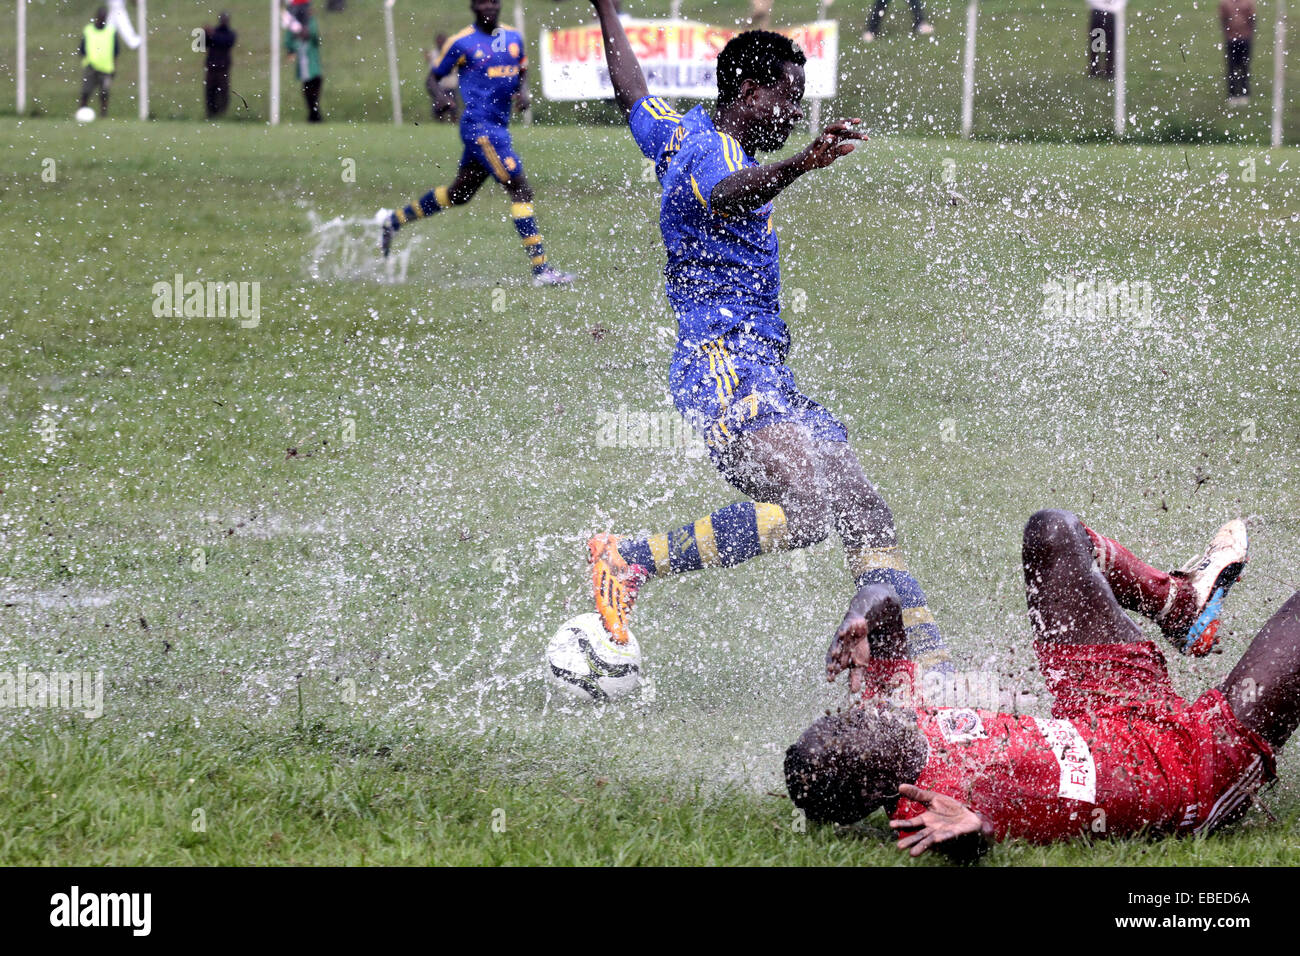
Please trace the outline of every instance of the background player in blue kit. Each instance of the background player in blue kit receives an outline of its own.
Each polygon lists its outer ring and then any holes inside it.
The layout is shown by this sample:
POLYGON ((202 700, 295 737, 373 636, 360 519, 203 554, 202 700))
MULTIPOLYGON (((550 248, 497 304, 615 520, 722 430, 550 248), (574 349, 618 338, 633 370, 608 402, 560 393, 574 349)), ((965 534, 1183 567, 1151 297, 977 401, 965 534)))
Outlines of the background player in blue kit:
POLYGON ((847 443, 847 430, 829 411, 799 391, 786 361, 791 339, 780 314, 779 249, 773 225, 773 199, 805 172, 831 165, 865 139, 853 120, 830 124, 808 147, 787 159, 761 166, 751 154, 781 148, 801 119, 805 55, 785 36, 764 31, 743 32, 727 43, 717 59, 718 99, 712 117, 699 105, 683 115, 650 95, 612 0, 593 0, 600 22, 612 83, 637 145, 653 163, 662 188, 660 226, 667 253, 666 290, 678 320, 678 339, 668 381, 677 409, 704 436, 716 466, 733 486, 754 500, 730 505, 673 532, 633 538, 601 533, 589 541, 595 603, 607 630, 617 641, 627 642, 627 615, 642 583, 649 577, 714 566, 730 566, 769 551, 810 546, 836 531, 841 538, 855 585, 888 584, 899 593, 909 657, 917 662, 918 672, 952 669, 947 648, 927 607, 925 595, 898 552, 893 516, 847 443))
POLYGON ((433 77, 440 79, 459 69, 459 89, 464 105, 459 128, 464 147, 456 179, 448 186, 434 188, 413 203, 391 213, 383 212, 382 253, 387 258, 395 232, 407 223, 430 216, 451 206, 467 204, 490 175, 501 184, 512 202, 511 215, 530 261, 535 285, 562 285, 571 283, 575 276, 554 269, 548 262, 533 210, 534 193, 524 174, 522 160, 514 151, 508 126, 513 106, 523 112, 529 102, 526 81, 527 60, 522 33, 509 26, 499 24, 500 0, 470 0, 476 23, 449 38, 432 67, 433 77))

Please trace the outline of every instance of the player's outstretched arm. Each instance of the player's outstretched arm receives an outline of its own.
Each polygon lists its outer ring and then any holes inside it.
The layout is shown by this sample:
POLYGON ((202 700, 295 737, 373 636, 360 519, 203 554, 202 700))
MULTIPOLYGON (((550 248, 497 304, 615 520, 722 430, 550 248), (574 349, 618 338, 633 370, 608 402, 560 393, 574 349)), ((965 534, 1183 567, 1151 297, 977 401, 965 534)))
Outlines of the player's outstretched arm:
POLYGON ((826 654, 826 672, 828 681, 833 682, 841 671, 848 670, 850 674, 850 692, 856 696, 865 686, 865 669, 872 658, 896 659, 903 657, 906 642, 900 601, 894 587, 876 583, 864 585, 856 592, 826 654))
MULTIPOLYGON (((719 182, 712 191, 710 206, 713 211, 728 215, 753 210, 761 207, 773 199, 800 176, 811 170, 827 167, 837 159, 853 151, 857 141, 866 141, 867 135, 855 127, 862 121, 856 118, 832 123, 805 149, 788 159, 738 171, 719 182)), ((610 0, 595 0, 595 2, 610 2, 610 0)))
POLYGON ((643 72, 635 57, 612 0, 591 0, 601 24, 604 49, 616 100, 625 117, 629 115, 637 102, 649 93, 643 72))

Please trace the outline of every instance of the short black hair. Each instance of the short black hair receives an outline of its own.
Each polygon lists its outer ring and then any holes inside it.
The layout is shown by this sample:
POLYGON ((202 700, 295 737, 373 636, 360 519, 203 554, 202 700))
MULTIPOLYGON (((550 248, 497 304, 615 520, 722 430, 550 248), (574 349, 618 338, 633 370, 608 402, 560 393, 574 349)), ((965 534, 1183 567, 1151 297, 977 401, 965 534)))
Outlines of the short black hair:
POLYGON ((899 776, 913 781, 924 763, 924 743, 914 722, 892 708, 878 707, 825 716, 813 723, 786 752, 784 766, 787 788, 792 801, 811 821, 850 824, 866 817, 895 794, 899 776))
POLYGON ((806 56, 790 38, 772 31, 754 30, 741 33, 732 38, 719 53, 716 70, 718 90, 718 107, 725 107, 739 96, 741 84, 748 78, 763 86, 771 86, 781 79, 783 64, 790 63, 801 66, 806 63, 806 56))

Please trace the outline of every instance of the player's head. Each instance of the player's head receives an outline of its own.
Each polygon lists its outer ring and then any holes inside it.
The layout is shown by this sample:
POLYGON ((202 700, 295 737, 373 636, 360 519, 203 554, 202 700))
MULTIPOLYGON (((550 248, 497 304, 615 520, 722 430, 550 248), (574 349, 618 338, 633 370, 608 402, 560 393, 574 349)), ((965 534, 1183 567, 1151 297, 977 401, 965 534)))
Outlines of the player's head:
POLYGON ((470 0, 470 8, 474 14, 477 22, 490 32, 496 29, 499 20, 501 5, 500 0, 470 0))
POLYGON ((905 713, 883 704, 825 716, 814 722, 786 752, 784 768, 790 798, 812 821, 848 824, 860 820, 898 795, 898 784, 914 782, 924 762, 924 741, 914 721, 905 713))
POLYGON ((108 14, 106 7, 102 6, 96 9, 93 19, 93 23, 97 29, 102 29, 106 22, 108 14))
POLYGON ((803 96, 805 55, 789 38, 773 32, 757 30, 738 34, 725 45, 717 58, 718 111, 738 116, 753 133, 752 140, 758 150, 773 150, 781 147, 803 115, 800 105, 803 96))

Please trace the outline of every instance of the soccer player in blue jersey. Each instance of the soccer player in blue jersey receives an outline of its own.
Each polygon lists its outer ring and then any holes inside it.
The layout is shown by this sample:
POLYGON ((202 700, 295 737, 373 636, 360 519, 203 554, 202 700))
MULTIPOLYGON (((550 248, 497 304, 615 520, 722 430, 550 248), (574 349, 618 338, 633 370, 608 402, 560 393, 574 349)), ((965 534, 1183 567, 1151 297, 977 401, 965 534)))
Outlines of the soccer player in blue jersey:
POLYGON ((718 98, 712 116, 699 105, 683 115, 651 95, 611 0, 592 0, 600 21, 612 85, 638 147, 653 162, 662 190, 660 226, 667 253, 666 288, 678 322, 678 339, 668 379, 678 411, 704 436, 715 464, 732 485, 753 500, 733 504, 672 532, 639 537, 599 534, 589 542, 595 604, 614 640, 627 641, 627 614, 647 577, 736 564, 765 552, 808 546, 838 532, 857 588, 875 583, 891 585, 900 597, 909 657, 917 662, 918 672, 953 669, 948 651, 927 607, 925 595, 898 552, 893 516, 848 445, 846 428, 826 409, 800 392, 786 361, 791 339, 780 314, 778 244, 773 223, 773 200, 805 173, 828 166, 866 139, 854 120, 831 123, 809 146, 787 159, 760 165, 752 155, 782 147, 802 117, 805 56, 786 36, 764 31, 741 32, 722 49, 717 60, 718 98))
POLYGON ((476 23, 449 38, 430 71, 437 80, 459 69, 459 89, 464 105, 459 128, 464 147, 456 179, 448 186, 436 187, 400 210, 380 212, 382 228, 381 251, 387 258, 395 232, 407 223, 430 216, 452 206, 467 204, 490 175, 503 186, 511 201, 511 215, 530 261, 535 285, 568 285, 575 277, 550 266, 534 214, 534 193, 524 173, 522 160, 514 150, 508 127, 513 105, 522 112, 530 104, 526 82, 527 60, 522 33, 512 27, 499 24, 500 0, 470 0, 476 23))

